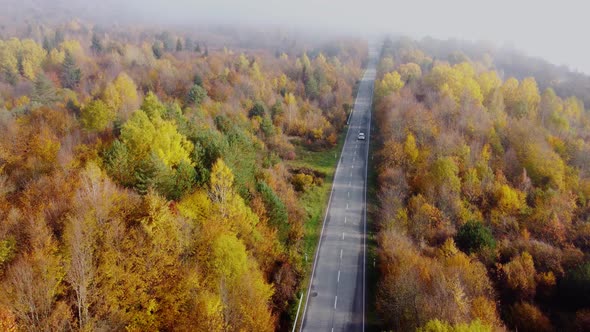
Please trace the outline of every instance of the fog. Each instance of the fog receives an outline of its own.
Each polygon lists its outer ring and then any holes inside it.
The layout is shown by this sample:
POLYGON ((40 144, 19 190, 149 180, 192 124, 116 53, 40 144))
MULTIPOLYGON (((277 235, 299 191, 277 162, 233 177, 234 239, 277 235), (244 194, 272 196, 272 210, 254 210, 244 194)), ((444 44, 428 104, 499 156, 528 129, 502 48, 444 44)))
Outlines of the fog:
MULTIPOLYGON (((71 0, 70 8, 84 12, 88 15, 98 15, 108 20, 134 19, 150 23, 179 23, 183 24, 200 23, 275 25, 333 33, 380 33, 403 34, 418 38, 429 36, 443 39, 452 38, 468 40, 488 40, 500 45, 510 45, 532 56, 538 56, 558 65, 566 65, 573 69, 590 73, 590 47, 586 42, 585 33, 587 29, 586 18, 590 5, 583 1, 563 0, 558 2, 525 0, 489 0, 485 1, 471 0, 419 0, 409 1, 387 0, 299 0, 295 1, 271 0, 137 0, 120 1, 108 0, 98 2, 86 0, 71 0)), ((37 4, 50 5, 60 2, 67 3, 67 0, 31 0, 37 4)), ((20 3, 13 0, 0 0, 20 3)))
MULTIPOLYGON (((431 36, 437 38, 452 38, 472 40, 488 40, 500 44, 509 44, 533 56, 539 56, 559 65, 563 64, 590 74, 590 46, 586 43, 587 17, 590 7, 587 2, 567 0, 563 1, 503 0, 488 1, 468 0, 419 0, 409 1, 387 0, 365 0, 361 1, 341 0, 300 0, 296 1, 268 0, 231 0, 201 1, 177 0, 165 2, 169 11, 165 14, 167 19, 189 20, 193 19, 227 23, 235 22, 244 23, 286 24, 292 26, 337 32, 365 32, 406 34, 415 37, 431 36), (170 9, 172 3, 178 3, 177 7, 170 9)), ((158 9, 162 1, 141 1, 135 0, 127 4, 131 7, 145 8, 147 12, 156 15, 163 13, 158 9)))

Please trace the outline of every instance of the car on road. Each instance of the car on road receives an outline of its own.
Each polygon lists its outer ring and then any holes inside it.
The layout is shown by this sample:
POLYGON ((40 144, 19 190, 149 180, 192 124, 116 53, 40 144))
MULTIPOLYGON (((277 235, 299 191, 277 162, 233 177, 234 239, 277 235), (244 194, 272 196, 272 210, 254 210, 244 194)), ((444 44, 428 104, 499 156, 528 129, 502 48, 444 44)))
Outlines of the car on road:
POLYGON ((363 132, 359 132, 357 139, 360 140, 365 140, 365 134, 363 132))

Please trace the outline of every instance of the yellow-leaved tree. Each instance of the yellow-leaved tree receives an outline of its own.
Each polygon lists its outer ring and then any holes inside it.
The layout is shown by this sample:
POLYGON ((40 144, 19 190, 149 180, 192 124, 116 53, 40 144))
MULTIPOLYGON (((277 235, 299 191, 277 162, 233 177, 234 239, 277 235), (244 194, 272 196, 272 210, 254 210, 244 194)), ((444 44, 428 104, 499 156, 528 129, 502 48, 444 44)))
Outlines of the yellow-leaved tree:
POLYGON ((393 71, 384 75, 383 79, 377 82, 376 91, 376 95, 379 97, 384 97, 392 93, 397 92, 404 86, 404 80, 403 82, 400 75, 397 71, 393 71))
POLYGON ((121 118, 126 118, 138 105, 138 99, 137 88, 133 80, 124 72, 121 72, 114 81, 108 84, 103 93, 103 99, 109 108, 116 113, 120 114, 121 118))
POLYGON ((179 133, 174 122, 162 120, 159 116, 151 120, 144 111, 138 110, 132 114, 131 118, 124 124, 121 133, 121 140, 125 144, 136 161, 148 158, 151 153, 154 153, 166 166, 170 167, 178 165, 182 161, 191 164, 190 155, 193 149, 192 143, 186 139, 186 137, 179 133))
POLYGON ((495 71, 491 70, 492 71, 487 71, 482 73, 477 76, 477 81, 480 87, 481 92, 483 97, 483 101, 484 105, 488 105, 492 99, 494 92, 501 87, 502 82, 495 71))
POLYGON ((483 101, 483 98, 480 86, 475 79, 475 73, 471 64, 464 62, 451 67, 447 64, 437 65, 432 69, 430 73, 426 78, 426 83, 431 86, 442 95, 447 95, 453 99, 456 103, 462 103, 470 101, 480 105, 483 101))
POLYGON ((213 242, 209 264, 209 274, 210 282, 218 287, 222 303, 222 309, 226 330, 239 331, 272 331, 274 324, 269 308, 270 301, 273 291, 272 286, 266 283, 255 261, 248 256, 245 245, 233 234, 222 234, 213 242))
POLYGON ((398 71, 400 75, 402 80, 405 82, 409 82, 416 79, 420 78, 422 75, 422 71, 419 65, 410 62, 410 63, 403 64, 399 66, 398 71))

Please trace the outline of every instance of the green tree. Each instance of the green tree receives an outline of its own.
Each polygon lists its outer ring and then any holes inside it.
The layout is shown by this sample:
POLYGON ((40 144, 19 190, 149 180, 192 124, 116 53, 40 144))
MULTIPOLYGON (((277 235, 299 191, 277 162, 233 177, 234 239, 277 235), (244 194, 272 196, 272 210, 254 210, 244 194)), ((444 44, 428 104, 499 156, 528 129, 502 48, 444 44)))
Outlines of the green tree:
POLYGON ((186 39, 185 37, 184 50, 190 51, 194 51, 194 47, 195 47, 193 40, 189 37, 187 37, 186 39))
POLYGON ((42 45, 44 49, 48 52, 50 52, 53 47, 50 42, 48 37, 44 35, 42 45))
POLYGON ((152 50, 153 54, 156 59, 160 59, 163 55, 164 54, 164 50, 163 45, 161 41, 155 41, 152 45, 152 50))
POLYGON ((103 157, 107 172, 111 177, 121 184, 127 186, 131 186, 133 182, 133 170, 131 166, 130 154, 126 144, 122 143, 119 139, 116 139, 105 153, 103 157))
POLYGON ((261 118, 264 118, 266 113, 266 110, 264 104, 260 103, 262 102, 257 101, 248 112, 248 116, 251 118, 257 116, 261 118))
POLYGON ((193 78, 193 82, 194 84, 202 87, 203 85, 203 80, 201 76, 197 73, 198 74, 195 74, 193 78))
POLYGON ((455 238, 457 244, 460 249, 468 254, 476 252, 484 248, 494 249, 496 244, 495 240, 490 230, 478 221, 471 220, 460 227, 455 238))
POLYGON ((177 38, 176 45, 176 52, 179 52, 183 50, 183 47, 182 42, 180 38, 177 38))
POLYGON ((192 86, 188 93, 186 100, 189 105, 199 106, 207 96, 207 92, 201 85, 199 85, 203 83, 201 79, 199 84, 196 83, 192 86))
POLYGON ((95 54, 99 54, 102 53, 103 49, 102 41, 100 39, 97 33, 95 33, 97 32, 93 33, 91 44, 91 49, 95 54))
POLYGON ((306 95, 310 98, 317 98, 319 95, 319 84, 314 74, 310 73, 305 81, 305 91, 306 95))
POLYGON ((197 175, 194 167, 186 161, 182 160, 177 167, 171 168, 166 167, 160 160, 160 167, 157 167, 155 176, 155 186, 157 190, 167 198, 173 200, 180 200, 185 194, 191 190, 196 183, 196 177, 197 175))
POLYGON ((60 78, 64 88, 73 89, 77 87, 81 79, 81 71, 79 67, 77 67, 75 60, 70 51, 66 51, 65 58, 62 66, 60 78))
POLYGON ((58 101, 57 93, 54 85, 52 81, 47 78, 44 74, 41 74, 36 77, 33 87, 32 101, 39 104, 44 105, 48 105, 58 101))
POLYGON ((156 95, 151 91, 145 96, 140 108, 146 115, 152 120, 159 118, 163 115, 165 111, 165 107, 160 101, 156 95))
POLYGON ((268 212, 268 216, 271 224, 277 229, 279 230, 279 238, 282 243, 286 243, 289 231, 288 212, 284 204, 268 184, 263 181, 258 181, 257 186, 258 191, 261 193, 264 203, 268 212))

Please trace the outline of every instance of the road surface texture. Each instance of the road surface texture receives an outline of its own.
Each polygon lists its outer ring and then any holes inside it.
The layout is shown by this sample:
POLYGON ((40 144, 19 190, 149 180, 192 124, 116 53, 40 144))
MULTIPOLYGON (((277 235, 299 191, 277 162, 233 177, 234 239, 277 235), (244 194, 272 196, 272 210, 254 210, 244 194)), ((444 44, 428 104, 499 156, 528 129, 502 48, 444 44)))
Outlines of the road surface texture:
POLYGON ((375 66, 377 55, 376 49, 372 47, 369 57, 369 62, 359 87, 341 156, 336 171, 328 208, 324 221, 312 272, 311 282, 304 309, 301 331, 327 332, 344 331, 364 331, 365 299, 365 256, 366 210, 366 183, 373 87, 376 73, 375 66), (358 140, 359 131, 365 133, 366 140, 358 140))

